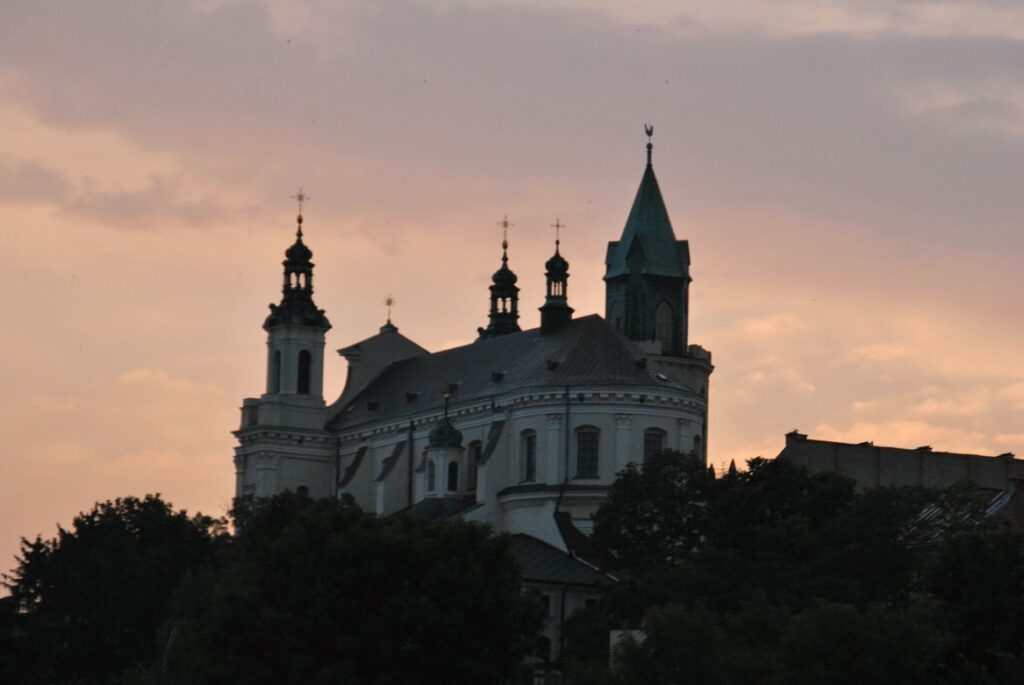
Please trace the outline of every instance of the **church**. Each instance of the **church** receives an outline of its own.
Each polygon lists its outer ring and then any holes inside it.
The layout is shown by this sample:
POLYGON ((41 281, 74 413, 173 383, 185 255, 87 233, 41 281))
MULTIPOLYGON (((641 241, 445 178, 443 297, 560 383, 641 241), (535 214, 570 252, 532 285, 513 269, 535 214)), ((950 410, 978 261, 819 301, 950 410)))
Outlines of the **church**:
POLYGON ((510 263, 507 240, 490 286, 488 319, 471 345, 430 352, 400 332, 389 320, 373 335, 338 349, 349 365, 342 395, 328 404, 322 395, 324 350, 331 323, 314 301, 312 252, 303 240, 301 212, 294 244, 285 251, 282 296, 266 318, 267 360, 265 392, 258 398, 244 398, 235 454, 236 496, 270 496, 288 489, 321 498, 351 495, 363 509, 385 515, 402 512, 425 516, 456 516, 509 533, 526 582, 549 598, 550 635, 571 609, 597 597, 602 586, 614 581, 587 562, 587 540, 592 518, 619 470, 659 449, 693 451, 706 460, 710 352, 688 341, 688 303, 690 259, 688 241, 676 239, 652 164, 652 145, 648 140, 645 169, 620 236, 607 244, 604 315, 575 316, 569 297, 569 263, 557 242, 544 274, 546 286, 539 327, 521 330, 518 278, 510 263))

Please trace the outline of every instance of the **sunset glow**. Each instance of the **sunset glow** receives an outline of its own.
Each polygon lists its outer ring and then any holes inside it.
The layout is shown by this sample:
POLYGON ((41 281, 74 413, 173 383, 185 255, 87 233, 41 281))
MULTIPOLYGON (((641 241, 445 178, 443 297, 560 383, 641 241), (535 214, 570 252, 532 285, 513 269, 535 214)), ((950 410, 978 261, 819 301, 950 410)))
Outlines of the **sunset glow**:
MULTIPOLYGON (((576 316, 604 312, 603 260, 607 243, 619 236, 644 166, 644 122, 654 122, 654 163, 677 236, 691 242, 690 339, 715 355, 710 398, 709 461, 716 466, 778 452, 794 427, 817 438, 991 454, 1024 452, 1024 321, 1019 267, 1024 256, 1024 12, 1007 2, 814 3, 808 0, 649 2, 628 13, 612 1, 179 1, 158 3, 6 3, 0 13, 0 220, 3 232, 0 288, 6 295, 0 411, 0 572, 12 567, 19 536, 49 535, 96 500, 158 491, 177 506, 222 515, 234 494, 232 452, 240 402, 264 388, 266 304, 279 298, 281 254, 294 238, 297 188, 306 191, 304 234, 316 262, 316 300, 333 322, 327 348, 338 349, 375 333, 388 314, 404 334, 432 351, 471 341, 486 320, 488 278, 499 265, 502 215, 509 216, 509 265, 518 273, 523 328, 536 327, 557 216, 576 316)), ((331 402, 345 383, 344 361, 328 355, 324 395, 331 402)))

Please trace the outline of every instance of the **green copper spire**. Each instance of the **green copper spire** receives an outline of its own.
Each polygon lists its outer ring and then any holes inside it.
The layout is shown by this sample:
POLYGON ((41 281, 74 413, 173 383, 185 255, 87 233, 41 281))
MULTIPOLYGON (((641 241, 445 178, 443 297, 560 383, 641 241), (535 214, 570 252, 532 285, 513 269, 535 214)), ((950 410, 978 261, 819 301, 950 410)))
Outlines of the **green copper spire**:
POLYGON ((651 136, 654 127, 644 126, 649 140, 646 147, 647 162, 640 184, 620 239, 609 243, 606 255, 606 320, 629 339, 645 345, 644 349, 665 355, 685 356, 687 348, 689 267, 690 263, 688 245, 685 240, 677 240, 653 169, 651 136))
MULTIPOLYGON (((647 143, 647 164, 620 240, 609 244, 606 262, 606 279, 624 275, 632 271, 655 276, 685 277, 688 258, 684 246, 679 244, 674 233, 652 164, 652 143, 647 143)), ((644 127, 649 137, 653 132, 653 127, 644 127)))

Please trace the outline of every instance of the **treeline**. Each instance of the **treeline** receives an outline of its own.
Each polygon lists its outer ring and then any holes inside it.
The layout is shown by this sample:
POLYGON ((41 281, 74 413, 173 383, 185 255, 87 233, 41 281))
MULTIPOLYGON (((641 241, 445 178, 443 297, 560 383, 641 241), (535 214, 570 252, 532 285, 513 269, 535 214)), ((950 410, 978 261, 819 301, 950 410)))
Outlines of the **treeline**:
POLYGON ((53 539, 23 540, 17 567, 4 579, 11 596, 0 601, 0 683, 53 684, 351 683, 355 684, 498 683, 517 676, 541 621, 539 604, 523 592, 506 540, 482 526, 459 521, 431 522, 400 516, 381 518, 362 512, 351 501, 317 500, 286 493, 268 500, 243 503, 232 514, 236 535, 228 535, 226 521, 178 511, 157 496, 103 502, 79 516, 53 539))
POLYGON ((642 467, 632 466, 622 472, 595 518, 595 539, 609 551, 604 563, 622 580, 599 609, 576 614, 566 628, 565 674, 567 683, 657 684, 674 683, 741 684, 1024 683, 1024 562, 1021 533, 987 510, 992 495, 966 485, 942 490, 878 489, 856 494, 852 482, 834 474, 813 475, 783 460, 752 460, 746 472, 730 471, 718 478, 693 457, 662 452, 642 467), (620 642, 609 669, 609 631, 613 629, 641 630, 620 642))

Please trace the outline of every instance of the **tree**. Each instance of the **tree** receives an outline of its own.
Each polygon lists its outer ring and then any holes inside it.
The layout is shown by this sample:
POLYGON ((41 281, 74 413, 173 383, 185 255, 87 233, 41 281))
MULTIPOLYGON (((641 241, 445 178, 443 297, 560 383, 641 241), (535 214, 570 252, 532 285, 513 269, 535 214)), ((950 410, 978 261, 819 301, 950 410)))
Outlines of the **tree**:
POLYGON ((695 455, 661 450, 650 456, 642 467, 632 462, 618 474, 605 502, 594 515, 596 539, 611 551, 615 568, 646 568, 678 565, 704 543, 710 524, 710 496, 716 479, 695 455))
POLYGON ((460 521, 425 521, 402 516, 378 518, 345 501, 312 499, 288 493, 242 506, 235 513, 238 532, 231 559, 222 572, 192 578, 182 587, 170 624, 177 632, 168 660, 167 682, 194 683, 464 683, 501 682, 516 671, 540 624, 539 606, 522 592, 517 570, 504 537, 493 535, 487 527, 460 521))
POLYGON ((226 537, 224 521, 175 509, 156 494, 142 498, 128 497, 100 503, 75 517, 70 530, 59 528, 55 539, 22 539, 17 568, 3 579, 19 612, 19 646, 13 668, 21 668, 21 682, 104 682, 126 669, 154 658, 158 652, 157 629, 163 620, 171 594, 183 574, 207 564, 226 537))
MULTIPOLYGON (((648 639, 621 649, 616 683, 691 682, 883 682, 1010 683, 1024 678, 1021 636, 1024 626, 1024 537, 986 513, 993 495, 968 484, 944 489, 894 488, 854 492, 853 483, 835 474, 811 474, 785 460, 751 460, 746 471, 731 469, 718 479, 687 455, 665 452, 642 467, 627 467, 612 486, 611 495, 595 517, 595 538, 609 549, 623 583, 612 590, 605 603, 613 626, 643 629, 648 639)), ((583 634, 598 625, 574 627, 583 634)))

